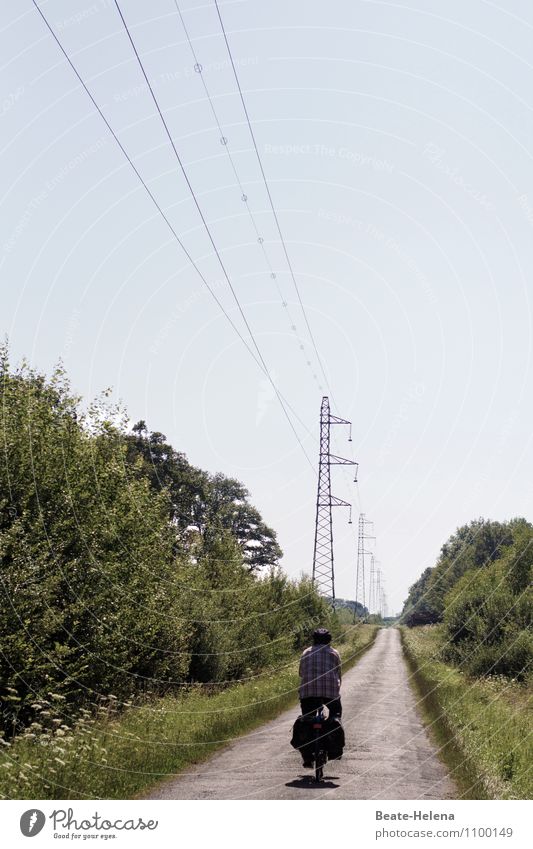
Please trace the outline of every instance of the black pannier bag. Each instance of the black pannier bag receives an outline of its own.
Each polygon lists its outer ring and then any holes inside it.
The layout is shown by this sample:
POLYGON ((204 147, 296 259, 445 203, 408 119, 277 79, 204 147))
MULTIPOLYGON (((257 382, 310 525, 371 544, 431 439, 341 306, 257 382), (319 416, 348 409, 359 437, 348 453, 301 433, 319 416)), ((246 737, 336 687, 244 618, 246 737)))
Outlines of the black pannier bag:
MULTIPOLYGON (((309 717, 299 716, 294 723, 292 731, 291 745, 300 751, 304 760, 311 759, 314 747, 314 738, 313 717, 309 717)), ((332 717, 323 721, 324 744, 328 754, 328 758, 331 760, 342 757, 345 742, 345 736, 342 724, 338 717, 332 717)))
POLYGON ((341 721, 339 717, 329 717, 325 722, 327 735, 326 740, 326 745, 329 759, 331 760, 336 759, 341 757, 343 753, 343 749, 345 745, 345 733, 341 721))

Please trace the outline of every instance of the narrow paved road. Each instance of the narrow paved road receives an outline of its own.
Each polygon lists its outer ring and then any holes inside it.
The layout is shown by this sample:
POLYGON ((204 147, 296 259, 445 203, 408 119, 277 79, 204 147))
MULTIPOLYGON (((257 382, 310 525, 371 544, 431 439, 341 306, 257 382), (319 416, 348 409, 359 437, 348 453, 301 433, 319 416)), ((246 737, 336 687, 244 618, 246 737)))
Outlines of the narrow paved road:
POLYGON ((433 799, 454 798, 457 791, 425 730, 416 707, 416 700, 408 682, 408 672, 402 653, 399 631, 387 628, 379 632, 375 643, 356 666, 346 674, 342 685, 343 719, 347 743, 342 760, 327 763, 324 785, 313 785, 309 779, 311 771, 302 769, 300 755, 289 746, 291 727, 298 710, 293 708, 251 733, 239 738, 205 762, 194 766, 180 775, 153 788, 148 798, 167 799, 433 799))

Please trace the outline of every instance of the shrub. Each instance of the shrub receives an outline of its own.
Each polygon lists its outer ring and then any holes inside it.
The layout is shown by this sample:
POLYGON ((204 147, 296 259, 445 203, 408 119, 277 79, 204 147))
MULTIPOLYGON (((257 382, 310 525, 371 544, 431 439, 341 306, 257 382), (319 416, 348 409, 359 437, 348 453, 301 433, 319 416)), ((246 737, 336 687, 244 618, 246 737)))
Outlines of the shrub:
POLYGON ((533 529, 522 527, 516 530, 514 542, 500 559, 481 570, 471 570, 464 575, 446 597, 444 619, 447 643, 443 656, 447 659, 461 664, 470 672, 477 675, 499 674, 524 679, 530 671, 533 658, 533 634, 531 629, 533 622, 533 597, 530 585, 533 556, 533 529))
POLYGON ((36 703, 50 700, 52 693, 60 699, 66 716, 82 706, 95 708, 112 693, 119 703, 132 695, 178 693, 193 681, 221 685, 288 659, 316 624, 330 621, 329 609, 308 580, 291 581, 269 561, 280 553, 274 535, 248 503, 246 490, 236 481, 195 470, 158 435, 148 441, 143 432, 127 433, 125 412, 100 400, 83 413, 61 368, 49 379, 24 365, 12 372, 5 351, 0 352, 0 439, 3 449, 0 465, 0 674, 1 720, 4 733, 12 736, 36 719, 36 703))

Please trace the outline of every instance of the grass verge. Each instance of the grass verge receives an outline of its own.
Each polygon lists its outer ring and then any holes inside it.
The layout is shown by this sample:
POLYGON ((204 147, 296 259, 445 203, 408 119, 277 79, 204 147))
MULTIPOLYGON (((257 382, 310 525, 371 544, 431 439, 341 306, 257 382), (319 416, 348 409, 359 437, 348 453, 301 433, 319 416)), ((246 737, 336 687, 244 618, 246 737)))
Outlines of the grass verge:
POLYGON ((459 797, 470 799, 531 799, 533 794, 531 767, 533 756, 531 737, 531 687, 500 676, 491 678, 472 678, 458 668, 444 663, 439 658, 443 637, 442 628, 438 626, 424 626, 411 629, 404 627, 400 629, 404 651, 430 732, 436 739, 442 756, 459 788, 459 797))
MULTIPOLYGON (((112 697, 94 716, 85 712, 71 728, 52 718, 52 731, 38 728, 38 723, 11 745, 5 743, 0 748, 0 797, 15 799, 116 799, 140 796, 144 790, 167 776, 171 776, 206 758, 218 748, 275 716, 297 702, 298 662, 297 658, 280 670, 268 670, 252 680, 230 686, 210 696, 202 686, 192 687, 180 697, 168 697, 133 706, 118 714, 112 697)), ((358 625, 349 640, 336 646, 342 654, 344 671, 350 668, 372 644, 378 630, 377 625, 358 625)))

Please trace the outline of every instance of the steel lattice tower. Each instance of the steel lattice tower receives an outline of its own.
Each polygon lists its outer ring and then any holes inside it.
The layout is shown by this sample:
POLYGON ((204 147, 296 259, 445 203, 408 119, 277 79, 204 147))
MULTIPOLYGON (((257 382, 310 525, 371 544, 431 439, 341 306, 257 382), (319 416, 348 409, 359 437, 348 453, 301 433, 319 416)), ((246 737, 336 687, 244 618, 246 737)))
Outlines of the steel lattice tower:
POLYGON ((380 617, 382 616, 383 602, 383 590, 381 584, 381 571, 378 568, 376 578, 376 588, 377 608, 377 612, 380 617))
POLYGON ((365 587, 365 555, 372 553, 365 548, 365 540, 370 539, 374 539, 374 537, 366 534, 365 531, 366 525, 373 525, 372 521, 366 519, 365 514, 361 513, 359 516, 358 529, 358 542, 356 572, 355 605, 354 610, 354 623, 357 617, 357 604, 361 603, 364 609, 366 592, 365 587))
POLYGON ((375 559, 374 554, 371 555, 370 572, 369 601, 368 608, 370 614, 375 613, 376 601, 376 586, 375 581, 376 577, 375 570, 375 559))
POLYGON ((335 601, 332 507, 343 506, 350 508, 350 523, 351 521, 351 503, 331 495, 331 465, 358 465, 355 461, 342 458, 330 453, 330 429, 332 424, 342 424, 350 426, 350 433, 349 440, 351 441, 351 423, 341 418, 331 415, 328 396, 322 398, 320 417, 320 447, 315 530, 312 580, 320 592, 331 599, 334 608, 335 601))

